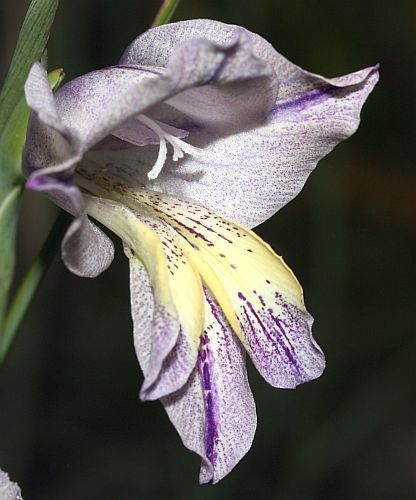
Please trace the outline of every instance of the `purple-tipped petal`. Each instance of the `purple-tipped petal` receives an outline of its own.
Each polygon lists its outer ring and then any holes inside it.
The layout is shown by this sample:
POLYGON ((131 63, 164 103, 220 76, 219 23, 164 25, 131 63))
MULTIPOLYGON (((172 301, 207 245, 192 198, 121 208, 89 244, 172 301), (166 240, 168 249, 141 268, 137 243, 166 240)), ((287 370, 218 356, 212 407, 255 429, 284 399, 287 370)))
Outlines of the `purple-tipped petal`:
POLYGON ((18 485, 10 480, 9 475, 5 472, 0 469, 0 500, 23 500, 21 495, 21 491, 18 485))
POLYGON ((261 295, 261 291, 254 293, 253 299, 248 298, 243 292, 239 292, 240 310, 239 314, 241 327, 248 344, 247 349, 254 364, 259 372, 270 385, 280 388, 295 388, 300 384, 313 380, 321 376, 325 368, 325 358, 322 351, 312 336, 312 329, 313 319, 306 311, 289 303, 277 290, 274 284, 264 282, 265 296, 261 295))
POLYGON ((207 292, 206 301, 206 321, 201 343, 197 367, 185 387, 171 396, 161 399, 170 419, 175 426, 185 446, 201 456, 200 483, 216 483, 231 471, 251 447, 257 423, 254 400, 247 379, 244 351, 228 325, 220 309, 211 296, 207 292))
POLYGON ((319 377, 325 368, 324 355, 312 336, 312 318, 307 312, 304 304, 302 288, 292 272, 279 256, 253 232, 192 202, 182 200, 158 193, 141 190, 134 194, 125 185, 124 194, 127 203, 148 206, 185 239, 192 250, 187 250, 190 259, 217 300, 234 330, 240 337, 255 365, 264 378, 274 387, 291 388, 319 377))
POLYGON ((78 276, 87 277, 96 277, 108 268, 114 258, 114 247, 112 241, 95 225, 90 222, 85 212, 83 199, 79 190, 72 182, 32 174, 26 185, 30 189, 45 193, 59 206, 76 217, 65 234, 62 244, 62 259, 69 270, 78 276))

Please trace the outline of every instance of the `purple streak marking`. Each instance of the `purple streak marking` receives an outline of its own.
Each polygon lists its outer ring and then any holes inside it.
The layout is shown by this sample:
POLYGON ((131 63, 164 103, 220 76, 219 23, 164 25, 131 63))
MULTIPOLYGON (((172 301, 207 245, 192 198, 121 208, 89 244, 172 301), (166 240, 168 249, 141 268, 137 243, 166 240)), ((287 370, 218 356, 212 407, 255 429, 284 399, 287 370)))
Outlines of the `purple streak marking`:
POLYGON ((209 342, 206 332, 202 337, 198 361, 197 364, 198 370, 200 377, 203 394, 206 421, 205 434, 205 442, 206 454, 209 461, 214 465, 216 458, 215 446, 218 435, 218 428, 217 424, 214 395, 215 397, 215 389, 212 385, 210 370, 211 370, 210 361, 212 364, 212 357, 207 345, 209 342))
POLYGON ((210 306, 211 311, 216 320, 221 327, 222 330, 225 334, 227 331, 226 326, 224 325, 215 305, 215 304, 211 298, 206 294, 205 295, 206 299, 208 303, 210 306))
POLYGON ((202 234, 173 217, 168 213, 166 213, 153 204, 151 204, 152 209, 156 212, 158 212, 172 219, 177 224, 181 227, 182 227, 192 234, 197 238, 200 238, 207 243, 208 246, 216 246, 202 234))
POLYGON ((254 339, 259 348, 262 350, 262 347, 257 335, 255 328, 253 324, 245 306, 243 304, 243 308, 244 314, 248 323, 254 339))
POLYGON ((298 112, 307 110, 311 106, 319 104, 328 98, 336 89, 330 86, 327 86, 308 91, 284 102, 278 102, 274 105, 269 114, 270 118, 275 118, 280 112, 289 111, 294 111, 298 112))
POLYGON ((211 232, 215 233, 215 234, 227 242, 231 244, 233 244, 233 241, 227 238, 221 234, 216 232, 215 230, 210 227, 205 225, 200 221, 196 219, 189 217, 185 217, 189 220, 201 226, 208 231, 211 232))
POLYGON ((204 363, 203 366, 203 370, 204 386, 209 388, 211 387, 211 383, 210 376, 209 367, 207 363, 204 363))
POLYGON ((208 246, 215 246, 212 242, 205 237, 202 233, 197 232, 197 231, 178 220, 172 217, 172 218, 177 224, 185 229, 195 236, 196 238, 200 238, 207 243, 208 246))
POLYGON ((252 304, 241 292, 238 292, 238 296, 240 300, 244 301, 247 305, 252 315, 254 316, 260 327, 270 342, 277 347, 283 349, 290 364, 295 368, 298 373, 300 373, 300 370, 298 362, 290 351, 290 350, 279 338, 278 333, 275 329, 274 332, 278 335, 272 336, 268 330, 252 304))

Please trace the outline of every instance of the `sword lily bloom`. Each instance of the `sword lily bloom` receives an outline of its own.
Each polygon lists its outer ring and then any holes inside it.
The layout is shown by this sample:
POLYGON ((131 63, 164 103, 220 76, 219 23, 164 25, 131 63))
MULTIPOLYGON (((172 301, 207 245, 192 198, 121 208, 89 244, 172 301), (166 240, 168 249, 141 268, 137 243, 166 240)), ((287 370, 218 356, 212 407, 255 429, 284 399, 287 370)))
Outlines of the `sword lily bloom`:
POLYGON ((320 376, 325 366, 324 356, 311 334, 312 319, 305 308, 301 286, 283 260, 249 229, 266 220, 297 195, 319 160, 358 128, 361 107, 379 78, 375 67, 330 80, 303 70, 282 57, 265 39, 242 28, 210 20, 192 20, 153 28, 132 42, 117 65, 80 76, 52 95, 45 71, 35 63, 25 84, 26 96, 32 112, 24 158, 28 187, 44 193, 75 217, 62 243, 62 257, 68 269, 81 276, 95 277, 107 268, 113 257, 113 243, 88 217, 99 221, 122 239, 130 265, 131 308, 134 326, 134 343, 144 378, 140 395, 143 400, 160 399, 185 446, 201 456, 200 482, 219 482, 250 449, 256 428, 255 403, 248 383, 245 362, 246 351, 265 380, 275 387, 291 388, 320 376))

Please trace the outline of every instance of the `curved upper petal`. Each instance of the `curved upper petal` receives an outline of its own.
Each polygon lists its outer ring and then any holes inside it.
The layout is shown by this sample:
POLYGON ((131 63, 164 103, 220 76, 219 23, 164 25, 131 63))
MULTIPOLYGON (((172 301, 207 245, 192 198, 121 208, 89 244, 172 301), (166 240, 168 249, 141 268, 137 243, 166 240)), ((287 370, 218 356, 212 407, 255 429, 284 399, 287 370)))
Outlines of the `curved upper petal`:
MULTIPOLYGON (((186 198, 190 198, 215 211, 252 228, 266 220, 298 194, 318 161, 326 155, 341 141, 353 134, 359 125, 361 108, 378 79, 377 66, 336 78, 326 78, 304 70, 284 58, 263 38, 240 27, 209 20, 193 20, 170 24, 152 29, 137 38, 128 48, 122 58, 123 62, 159 67, 166 64, 174 47, 188 40, 203 37, 208 40, 226 44, 238 35, 245 40, 247 53, 271 66, 279 91, 264 123, 239 132, 237 122, 226 135, 206 126, 193 131, 190 138, 192 145, 203 148, 205 153, 202 158, 187 157, 179 163, 168 161, 156 182, 146 183, 146 187, 186 198)), ((168 101, 199 124, 205 117, 202 103, 191 96, 182 104, 188 92, 168 101)), ((233 105, 244 114, 246 102, 243 96, 233 105)), ((259 80, 255 87, 260 94, 265 90, 259 80)), ((216 104, 213 99, 210 104, 211 113, 216 112, 216 104)))
MULTIPOLYGON (((126 122, 156 105, 189 89, 219 82, 229 85, 252 79, 253 76, 267 77, 272 72, 268 65, 254 57, 247 57, 247 52, 240 47, 243 43, 237 35, 227 44, 219 44, 203 38, 180 44, 173 49, 164 68, 151 68, 121 65, 95 71, 81 76, 62 86, 53 98, 35 100, 30 91, 35 87, 31 83, 39 71, 38 64, 33 70, 26 86, 27 99, 35 114, 35 120, 31 127, 26 146, 25 162, 27 170, 52 166, 42 162, 43 156, 39 158, 39 152, 51 146, 44 139, 43 124, 63 134, 63 129, 75 137, 82 154, 126 122), (37 124, 40 128, 42 133, 35 133, 37 124), (62 123, 64 127, 56 127, 56 123, 62 123)), ((57 172, 61 172, 61 167, 55 165, 57 172)), ((267 101, 271 105, 271 97, 267 101)))
MULTIPOLYGON (((169 99, 170 104, 193 120, 195 124, 218 131, 235 130, 249 127, 264 119, 276 100, 279 86, 277 77, 271 65, 265 60, 255 55, 252 49, 252 40, 248 31, 239 27, 232 31, 229 37, 211 37, 202 30, 194 30, 195 26, 199 26, 200 20, 172 24, 152 29, 139 36, 127 49, 121 59, 120 64, 144 65, 148 67, 166 67, 171 54, 176 48, 201 43, 227 47, 232 47, 226 60, 220 65, 203 86, 196 86, 178 94, 169 99), (149 54, 151 46, 153 53, 149 54)), ((194 65, 197 61, 187 61, 194 65)))
POLYGON ((187 41, 203 38, 219 45, 227 45, 237 37, 243 37, 251 53, 259 59, 269 64, 274 69, 274 77, 279 88, 279 97, 284 98, 292 96, 296 91, 303 90, 308 84, 311 88, 318 82, 331 84, 335 86, 342 86, 359 83, 360 77, 353 76, 334 78, 327 78, 304 70, 291 62, 278 52, 269 42, 259 35, 237 25, 226 24, 219 21, 208 19, 194 19, 167 24, 150 29, 135 39, 128 47, 120 60, 120 64, 135 64, 150 67, 163 67, 167 65, 172 52, 177 45, 187 41))
POLYGON ((76 163, 80 158, 80 152, 81 146, 77 138, 65 123, 60 113, 45 70, 41 64, 36 62, 32 67, 24 86, 26 101, 32 111, 29 122, 23 158, 23 170, 28 177, 35 169, 42 169, 42 177, 51 174, 63 174, 68 178, 67 173, 72 171, 76 163))

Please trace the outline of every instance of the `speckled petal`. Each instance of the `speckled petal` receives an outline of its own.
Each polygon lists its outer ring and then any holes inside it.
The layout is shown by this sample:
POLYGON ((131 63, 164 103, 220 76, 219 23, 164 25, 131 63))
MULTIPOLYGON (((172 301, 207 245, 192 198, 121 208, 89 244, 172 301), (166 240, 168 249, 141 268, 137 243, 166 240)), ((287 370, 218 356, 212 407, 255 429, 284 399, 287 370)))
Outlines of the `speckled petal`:
MULTIPOLYGON (((173 47, 187 40, 202 37, 220 44, 227 44, 237 35, 246 39, 250 54, 270 65, 276 76, 279 92, 267 118, 262 126, 239 132, 237 122, 233 131, 225 136, 205 127, 191 134, 192 145, 203 147, 205 154, 202 159, 187 156, 179 165, 173 162, 167 162, 162 173, 154 183, 147 183, 146 187, 186 198, 190 198, 224 216, 250 227, 254 227, 270 217, 299 193, 309 175, 319 160, 329 153, 338 143, 353 134, 358 127, 362 105, 378 80, 377 68, 370 68, 337 78, 329 79, 306 71, 293 64, 281 55, 263 38, 240 27, 209 20, 193 20, 166 25, 150 30, 135 40, 125 52, 122 61, 160 67, 166 64, 173 47)), ((187 108, 178 108, 195 118, 199 112, 197 100, 194 111, 192 98, 187 100, 187 108)), ((215 110, 215 103, 211 103, 211 109, 215 110)))
POLYGON ((198 346, 204 319, 202 285, 199 276, 182 251, 176 240, 175 234, 166 227, 164 223, 140 210, 133 212, 121 204, 84 194, 87 210, 90 215, 105 225, 122 238, 130 261, 131 277, 131 300, 136 352, 145 377, 140 396, 144 400, 153 400, 176 391, 185 384, 196 363, 198 346))
MULTIPOLYGON (((155 61, 147 58, 149 46, 153 47, 154 56, 169 47, 185 47, 200 43, 208 44, 213 43, 219 46, 232 47, 228 57, 206 81, 204 86, 193 87, 169 99, 168 103, 193 120, 194 124, 217 131, 234 130, 254 126, 256 122, 264 120, 276 99, 278 91, 278 80, 270 64, 254 54, 251 45, 251 38, 248 31, 237 27, 227 39, 206 36, 202 31, 194 32, 192 23, 188 23, 189 32, 183 38, 175 36, 178 24, 166 25, 172 28, 153 28, 137 38, 129 47, 121 59, 120 64, 140 64, 153 66, 155 61)), ((166 67, 171 51, 159 60, 160 66, 166 67)))
POLYGON ((201 456, 200 483, 216 483, 231 471, 251 447, 257 423, 254 400, 248 383, 245 362, 244 350, 233 333, 214 299, 206 292, 206 317, 197 366, 189 381, 180 391, 162 400, 169 417, 180 435, 185 446, 201 456))
POLYGON ((83 201, 78 189, 72 182, 71 173, 80 157, 79 144, 76 138, 62 121, 45 70, 39 63, 35 63, 32 67, 25 85, 25 93, 28 104, 33 110, 29 126, 28 134, 32 148, 26 148, 24 166, 29 179, 26 185, 29 189, 46 193, 59 206, 73 215, 75 219, 69 228, 63 240, 62 247, 62 259, 70 271, 80 276, 89 277, 95 277, 105 270, 113 262, 114 248, 110 239, 97 227, 88 220, 83 205, 83 201))
POLYGON ((184 201, 159 193, 141 190, 135 191, 124 185, 122 196, 113 191, 112 196, 122 198, 125 204, 132 207, 145 206, 182 236, 189 243, 182 248, 215 297, 232 327, 245 346, 258 370, 272 386, 284 388, 291 388, 320 376, 325 368, 324 355, 311 335, 312 319, 305 308, 302 288, 293 273, 278 255, 253 232, 210 211, 189 201, 184 201))
POLYGON ((221 136, 205 129, 195 129, 189 139, 192 145, 203 149, 205 155, 201 158, 186 156, 179 165, 168 159, 158 179, 152 183, 145 181, 145 186, 149 189, 157 190, 185 198, 190 198, 224 216, 249 227, 254 227, 268 219, 297 195, 320 159, 327 155, 338 143, 352 135, 359 125, 361 107, 377 81, 378 73, 371 68, 337 80, 337 84, 345 83, 346 87, 340 87, 317 80, 313 88, 309 85, 286 98, 279 98, 270 112, 268 119, 260 126, 240 132, 221 136))
POLYGON ((10 480, 8 474, 0 469, 0 500, 23 500, 21 495, 21 491, 18 485, 10 480))
MULTIPOLYGON (((129 120, 152 107, 188 89, 224 79, 229 84, 252 77, 251 72, 258 70, 266 73, 271 71, 259 60, 250 60, 249 73, 245 74, 242 68, 243 61, 237 58, 239 38, 235 37, 230 43, 221 46, 205 39, 201 39, 178 45, 172 52, 165 67, 155 69, 136 66, 117 66, 92 72, 70 81, 60 89, 55 96, 56 116, 60 118, 64 126, 77 141, 81 152, 85 152, 129 120)), ((42 134, 31 134, 28 141, 26 159, 28 169, 50 166, 45 164, 39 165, 39 152, 44 148, 48 149, 48 144, 44 143, 42 134)), ((47 114, 52 106, 49 98, 44 104, 46 111, 41 108, 43 100, 39 102, 36 111, 39 118, 47 114)))
POLYGON ((99 168, 89 180, 91 188, 95 189, 95 193, 121 202, 135 211, 146 209, 169 226, 182 237, 177 243, 197 271, 218 302, 226 318, 248 351, 257 369, 270 384, 276 387, 291 388, 320 376, 325 368, 324 355, 312 336, 312 319, 305 308, 302 288, 293 273, 280 257, 252 231, 198 205, 191 201, 178 199, 164 194, 135 188, 126 184, 122 177, 102 177, 99 168))
POLYGON ((80 158, 80 145, 77 139, 66 125, 61 117, 45 70, 41 64, 35 62, 30 71, 24 87, 26 100, 32 111, 28 127, 27 138, 23 158, 23 170, 27 176, 37 169, 42 169, 42 176, 53 174, 58 176, 63 174, 68 179, 68 173, 72 172, 76 163, 80 158))
POLYGON ((28 106, 36 113, 39 119, 43 124, 47 125, 55 130, 65 137, 70 137, 70 132, 62 121, 57 109, 53 93, 48 78, 46 71, 40 63, 35 62, 30 70, 29 74, 24 86, 25 95, 28 106))
POLYGON ((279 86, 279 98, 286 98, 291 97, 296 93, 305 89, 308 84, 311 88, 318 81, 322 83, 328 83, 338 86, 352 85, 360 82, 361 77, 353 74, 338 78, 329 79, 307 71, 292 63, 283 56, 266 40, 259 35, 237 25, 226 24, 215 20, 207 19, 195 19, 166 24, 149 30, 138 37, 131 43, 122 56, 120 63, 126 63, 158 68, 166 66, 172 52, 177 45, 187 41, 202 38, 220 45, 227 45, 237 37, 243 36, 245 41, 250 48, 250 52, 261 60, 267 62, 274 70, 274 76, 279 86))

